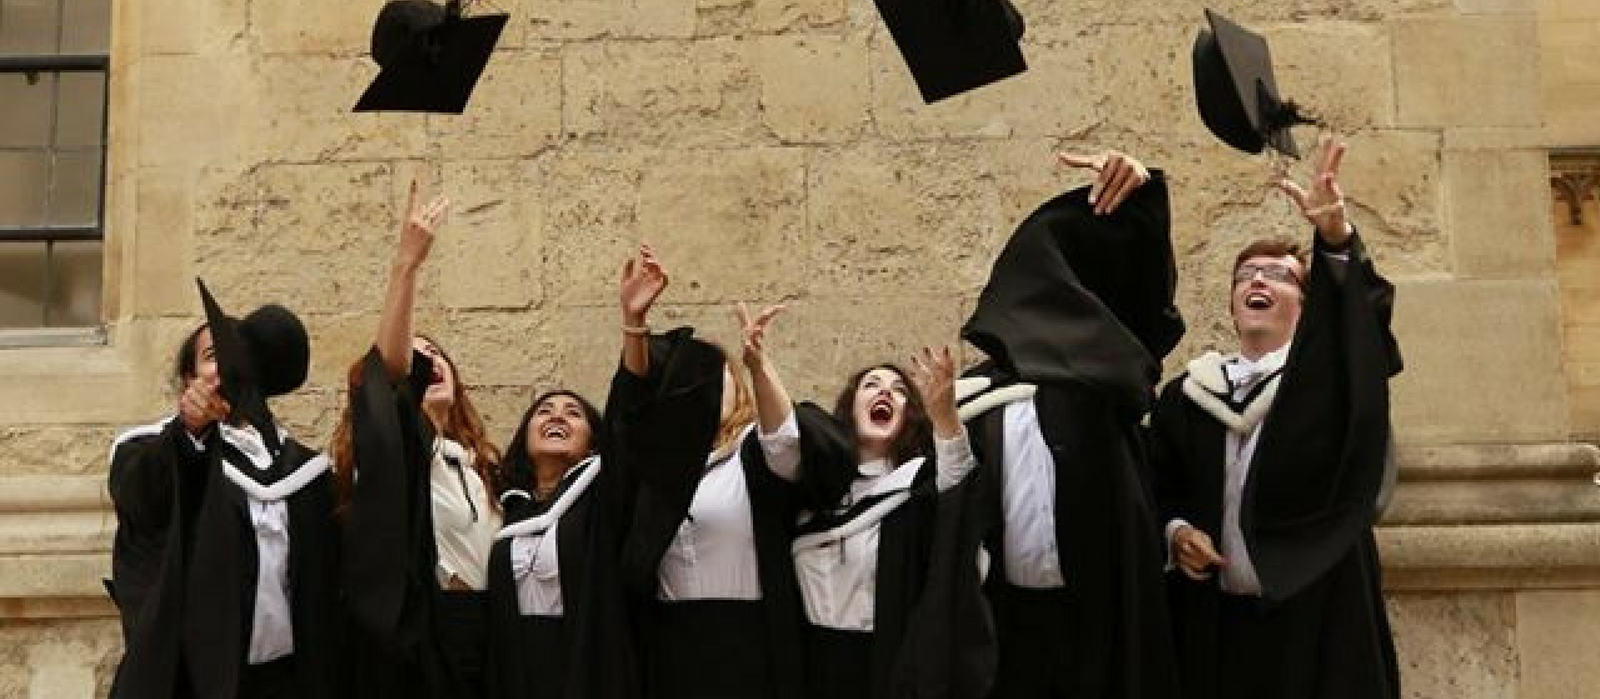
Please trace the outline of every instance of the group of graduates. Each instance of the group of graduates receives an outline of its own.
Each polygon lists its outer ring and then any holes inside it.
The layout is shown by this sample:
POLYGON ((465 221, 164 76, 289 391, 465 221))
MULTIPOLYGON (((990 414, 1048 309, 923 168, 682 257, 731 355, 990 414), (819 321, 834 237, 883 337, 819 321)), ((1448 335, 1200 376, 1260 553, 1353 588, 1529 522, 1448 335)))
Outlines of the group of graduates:
POLYGON ((907 366, 874 363, 848 377, 831 409, 792 400, 764 348, 784 308, 738 309, 741 347, 728 353, 682 328, 655 334, 647 321, 669 275, 648 245, 624 262, 618 286, 621 356, 602 411, 577 392, 560 388, 535 396, 502 450, 487 435, 458 363, 412 322, 418 277, 449 201, 420 202, 413 184, 372 349, 349 366, 347 403, 325 454, 296 441, 272 416, 265 399, 294 391, 306 378, 310 343, 295 314, 272 304, 235 319, 200 285, 208 319, 178 348, 176 414, 120 435, 111 449, 110 486, 118 520, 109 590, 120 610, 126 648, 111 694, 120 699, 302 697, 649 699, 1018 698, 1396 699, 1400 689, 1372 534, 1390 479, 1387 379, 1401 368, 1389 321, 1392 295, 1347 219, 1337 176, 1345 146, 1324 136, 1310 183, 1280 183, 1316 231, 1309 246, 1275 238, 1252 243, 1237 256, 1228 296, 1239 349, 1200 356, 1157 392, 1162 360, 1180 338, 1166 176, 1117 151, 1060 160, 1095 172, 1094 183, 1052 198, 1023 221, 1003 248, 962 336, 989 358, 960 377, 949 347, 922 349, 907 366))

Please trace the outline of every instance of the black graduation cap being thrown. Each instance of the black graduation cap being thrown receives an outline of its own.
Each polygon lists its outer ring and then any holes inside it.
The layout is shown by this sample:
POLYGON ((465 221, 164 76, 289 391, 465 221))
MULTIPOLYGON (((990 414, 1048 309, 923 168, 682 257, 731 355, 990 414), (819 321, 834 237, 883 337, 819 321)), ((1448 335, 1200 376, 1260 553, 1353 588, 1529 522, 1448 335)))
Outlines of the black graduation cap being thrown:
POLYGON ((875 0, 877 7, 908 66, 925 102, 929 104, 1023 72, 1028 68, 1017 42, 1025 31, 1022 17, 1009 0, 875 0))
POLYGON ((200 278, 196 278, 211 335, 220 382, 220 391, 235 413, 255 428, 274 457, 281 451, 282 439, 277 430, 276 423, 266 403, 266 398, 291 392, 304 383, 309 369, 309 341, 304 325, 292 312, 280 305, 272 304, 260 307, 241 320, 225 314, 200 278))
POLYGON ((506 13, 463 17, 460 0, 452 0, 443 6, 424 0, 391 0, 381 10, 375 23, 371 43, 371 54, 381 71, 355 105, 354 111, 401 111, 461 114, 508 19, 506 13))
POLYGON ((1274 77, 1268 44, 1263 37, 1208 9, 1206 15, 1210 28, 1201 30, 1193 47, 1194 88, 1200 115, 1210 131, 1232 147, 1248 153, 1259 153, 1268 145, 1287 156, 1298 157, 1298 151, 1289 129, 1297 124, 1314 124, 1318 122, 1302 114, 1294 102, 1280 99, 1274 77))

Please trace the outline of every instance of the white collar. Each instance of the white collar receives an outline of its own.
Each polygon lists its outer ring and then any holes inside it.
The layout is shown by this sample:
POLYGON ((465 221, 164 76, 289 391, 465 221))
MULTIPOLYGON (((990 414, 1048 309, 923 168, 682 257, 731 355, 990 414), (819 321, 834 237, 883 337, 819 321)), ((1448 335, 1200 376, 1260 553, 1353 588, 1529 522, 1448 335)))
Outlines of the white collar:
MULTIPOLYGON (((601 468, 600 457, 592 455, 572 468, 563 476, 563 480, 574 471, 581 471, 573 482, 551 506, 547 511, 540 515, 505 526, 495 536, 496 540, 543 533, 563 515, 589 487, 597 476, 601 468)), ((519 493, 526 498, 526 491, 514 490, 502 495, 502 502, 506 496, 519 493)))

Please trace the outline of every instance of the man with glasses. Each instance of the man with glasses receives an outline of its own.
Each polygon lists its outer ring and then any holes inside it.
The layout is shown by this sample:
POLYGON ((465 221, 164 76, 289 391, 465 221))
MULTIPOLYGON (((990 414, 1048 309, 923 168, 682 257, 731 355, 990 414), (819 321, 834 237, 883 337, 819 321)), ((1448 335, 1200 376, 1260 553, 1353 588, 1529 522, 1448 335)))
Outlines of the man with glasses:
POLYGON ((1290 240, 1259 240, 1236 256, 1229 299, 1239 349, 1227 355, 1211 351, 1189 363, 1186 372, 1166 386, 1151 417, 1150 439, 1155 491, 1168 544, 1174 634, 1185 696, 1203 699, 1398 698, 1398 672, 1380 585, 1380 566, 1372 533, 1390 477, 1387 379, 1401 369, 1398 348, 1388 328, 1394 288, 1377 274, 1346 213, 1337 175, 1345 146, 1326 136, 1321 140, 1313 182, 1304 187, 1286 179, 1281 186, 1316 230, 1311 254, 1290 240))

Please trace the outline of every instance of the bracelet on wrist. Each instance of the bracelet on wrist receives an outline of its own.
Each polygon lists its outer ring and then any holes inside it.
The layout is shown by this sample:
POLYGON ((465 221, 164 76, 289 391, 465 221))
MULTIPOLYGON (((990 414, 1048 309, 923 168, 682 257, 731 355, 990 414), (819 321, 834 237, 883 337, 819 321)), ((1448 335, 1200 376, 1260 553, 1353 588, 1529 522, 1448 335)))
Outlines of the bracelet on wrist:
POLYGON ((623 324, 622 327, 622 331, 624 334, 637 336, 646 336, 650 334, 650 329, 648 324, 634 326, 623 324))

